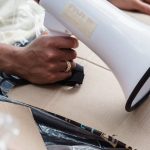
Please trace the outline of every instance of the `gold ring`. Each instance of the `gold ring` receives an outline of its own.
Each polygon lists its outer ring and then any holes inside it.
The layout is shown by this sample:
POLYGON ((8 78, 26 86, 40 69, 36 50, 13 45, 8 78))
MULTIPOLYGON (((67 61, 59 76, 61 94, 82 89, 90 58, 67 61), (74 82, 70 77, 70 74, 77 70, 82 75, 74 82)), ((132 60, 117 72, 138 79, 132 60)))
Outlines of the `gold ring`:
POLYGON ((66 61, 66 65, 67 65, 65 72, 70 72, 72 66, 70 61, 66 61))

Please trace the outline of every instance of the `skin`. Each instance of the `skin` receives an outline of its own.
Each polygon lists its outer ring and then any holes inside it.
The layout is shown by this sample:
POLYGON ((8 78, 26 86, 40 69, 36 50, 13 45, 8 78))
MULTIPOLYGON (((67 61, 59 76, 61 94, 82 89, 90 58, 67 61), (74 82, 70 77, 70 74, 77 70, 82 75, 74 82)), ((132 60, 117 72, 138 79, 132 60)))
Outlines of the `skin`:
POLYGON ((142 0, 144 1, 140 0, 110 0, 110 2, 119 8, 124 10, 135 11, 136 11, 150 15, 150 0, 142 0))
MULTIPOLYGON (((9 45, 4 44, 0 44, 0 71, 4 71, 4 72, 12 74, 17 75, 35 84, 48 84, 63 80, 71 76, 71 71, 67 73, 65 71, 67 66, 66 65, 66 61, 71 61, 72 63, 72 70, 75 66, 75 63, 73 61, 76 57, 76 52, 71 49, 78 47, 78 41, 75 39, 70 37, 64 38, 66 37, 57 37, 41 36, 41 37, 35 40, 29 45, 26 47, 22 48, 16 47, 9 45)), ((121 9, 128 10, 134 10, 148 14, 150 14, 150 0, 140 1, 142 0, 111 0, 110 2, 115 5, 121 9)), ((35 1, 39 2, 39 0, 35 1)))
MULTIPOLYGON (((78 47, 78 42, 75 38, 69 37, 51 37, 44 35, 35 40, 29 45, 23 48, 21 47, 17 47, 0 43, 0 71, 1 71, 19 76, 29 81, 34 84, 49 84, 66 79, 72 75, 72 70, 74 69, 75 65, 74 61, 73 61, 76 57, 76 52, 72 49, 78 47), (65 71, 67 67, 66 61, 70 61, 72 66, 70 72, 65 72, 65 71)), ((40 0, 36 0, 37 3, 40 0)))
POLYGON ((28 46, 23 48, 11 46, 10 45, 0 44, 0 70, 11 74, 17 75, 35 84, 48 84, 55 83, 55 82, 63 80, 71 76, 71 71, 69 72, 65 72, 67 66, 66 65, 66 61, 71 61, 72 63, 72 70, 75 66, 75 64, 73 61, 76 57, 76 52, 71 48, 75 48, 78 47, 78 42, 75 38, 67 37, 57 37, 41 36, 41 37, 35 40, 29 45, 28 46))
POLYGON ((36 1, 38 3, 41 1, 39 0, 33 0, 36 1))

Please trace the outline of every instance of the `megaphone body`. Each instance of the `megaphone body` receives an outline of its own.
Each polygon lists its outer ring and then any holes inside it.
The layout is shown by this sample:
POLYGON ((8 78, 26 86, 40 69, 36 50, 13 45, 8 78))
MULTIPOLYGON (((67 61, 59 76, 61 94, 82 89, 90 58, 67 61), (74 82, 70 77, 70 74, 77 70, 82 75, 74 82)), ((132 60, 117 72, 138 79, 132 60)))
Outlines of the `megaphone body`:
POLYGON ((126 99, 127 99, 126 110, 130 111, 134 109, 138 106, 149 96, 150 92, 150 27, 146 25, 139 22, 125 14, 117 8, 108 2, 104 0, 88 0, 84 1, 80 0, 41 0, 41 4, 43 5, 47 12, 45 22, 46 20, 46 25, 51 31, 52 35, 66 35, 71 33, 79 39, 93 51, 110 67, 112 71, 115 75, 119 82, 124 92, 126 99))

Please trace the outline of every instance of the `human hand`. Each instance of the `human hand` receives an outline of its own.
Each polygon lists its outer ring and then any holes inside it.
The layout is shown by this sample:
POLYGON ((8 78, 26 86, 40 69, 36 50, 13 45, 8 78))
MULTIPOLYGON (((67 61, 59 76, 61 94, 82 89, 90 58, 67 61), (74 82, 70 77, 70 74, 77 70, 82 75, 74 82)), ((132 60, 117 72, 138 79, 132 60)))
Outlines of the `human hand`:
POLYGON ((36 1, 38 4, 40 0, 33 0, 36 1))
POLYGON ((110 0, 110 2, 119 8, 124 10, 128 10, 139 11, 139 12, 144 13, 150 15, 150 0, 110 0))
POLYGON ((15 54, 15 56, 13 62, 13 66, 14 70, 13 73, 35 84, 48 84, 63 80, 71 76, 71 71, 67 72, 65 72, 65 71, 67 67, 66 61, 70 61, 72 65, 72 69, 73 68, 75 67, 75 63, 73 61, 76 57, 76 52, 71 48, 75 48, 78 46, 78 42, 75 38, 67 37, 57 37, 41 36, 41 37, 32 42, 31 44, 26 47, 19 49, 15 54))

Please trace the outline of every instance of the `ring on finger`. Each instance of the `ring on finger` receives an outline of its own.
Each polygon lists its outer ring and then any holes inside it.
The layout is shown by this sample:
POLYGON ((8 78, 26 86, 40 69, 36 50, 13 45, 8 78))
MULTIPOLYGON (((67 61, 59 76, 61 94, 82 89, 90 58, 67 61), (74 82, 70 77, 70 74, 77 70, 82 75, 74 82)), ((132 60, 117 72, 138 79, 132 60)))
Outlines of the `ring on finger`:
POLYGON ((70 61, 66 61, 66 67, 67 65, 65 72, 70 72, 72 67, 72 66, 70 61))

